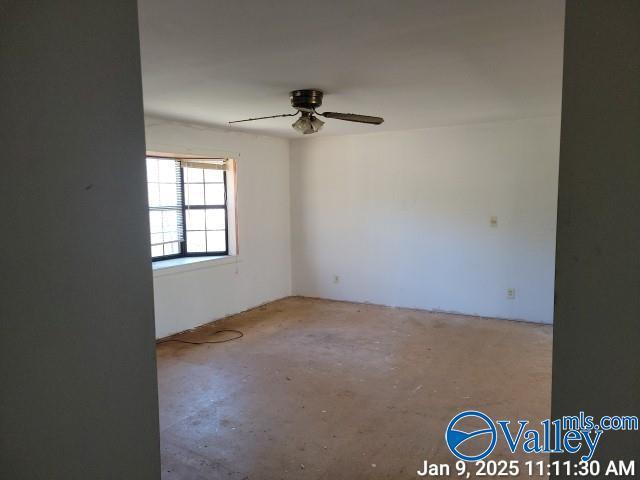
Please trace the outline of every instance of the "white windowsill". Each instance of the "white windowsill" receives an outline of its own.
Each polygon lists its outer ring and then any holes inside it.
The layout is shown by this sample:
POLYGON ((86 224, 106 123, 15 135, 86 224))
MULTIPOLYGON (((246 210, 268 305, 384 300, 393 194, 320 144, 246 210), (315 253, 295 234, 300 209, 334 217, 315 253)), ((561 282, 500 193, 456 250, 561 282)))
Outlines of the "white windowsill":
POLYGON ((186 257, 173 259, 163 260, 152 262, 153 273, 154 277, 169 275, 208 268, 240 263, 239 257, 234 255, 228 256, 214 256, 192 257, 186 257))

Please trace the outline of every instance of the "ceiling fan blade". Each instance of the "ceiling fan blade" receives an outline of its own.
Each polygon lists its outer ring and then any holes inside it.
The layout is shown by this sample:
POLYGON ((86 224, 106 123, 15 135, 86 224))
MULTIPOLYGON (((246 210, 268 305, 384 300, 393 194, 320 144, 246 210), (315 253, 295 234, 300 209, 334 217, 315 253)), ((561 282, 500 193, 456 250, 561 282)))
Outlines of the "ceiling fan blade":
POLYGON ((262 117, 250 118, 241 120, 233 121, 228 122, 229 124, 236 123, 252 121, 266 119, 284 117, 289 117, 298 115, 299 112, 295 112, 297 113, 283 114, 275 115, 262 117))
POLYGON ((383 118, 379 117, 363 115, 349 113, 327 112, 322 113, 318 113, 318 114, 327 118, 337 119, 342 120, 361 123, 371 124, 378 125, 384 122, 383 118))

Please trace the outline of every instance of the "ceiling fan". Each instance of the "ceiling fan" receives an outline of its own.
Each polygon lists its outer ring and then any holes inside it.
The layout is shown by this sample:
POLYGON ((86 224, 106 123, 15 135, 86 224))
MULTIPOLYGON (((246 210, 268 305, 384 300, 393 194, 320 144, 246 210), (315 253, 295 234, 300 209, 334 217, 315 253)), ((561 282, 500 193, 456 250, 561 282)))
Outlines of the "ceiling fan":
POLYGON ((292 113, 252 118, 228 122, 229 124, 236 123, 282 117, 301 116, 291 125, 295 130, 303 134, 310 134, 318 132, 324 124, 317 116, 321 116, 325 118, 342 120, 361 123, 377 125, 383 123, 384 119, 380 117, 362 115, 349 113, 327 112, 317 112, 316 109, 322 105, 323 94, 322 90, 306 89, 304 90, 295 90, 290 93, 291 106, 298 111, 292 113))

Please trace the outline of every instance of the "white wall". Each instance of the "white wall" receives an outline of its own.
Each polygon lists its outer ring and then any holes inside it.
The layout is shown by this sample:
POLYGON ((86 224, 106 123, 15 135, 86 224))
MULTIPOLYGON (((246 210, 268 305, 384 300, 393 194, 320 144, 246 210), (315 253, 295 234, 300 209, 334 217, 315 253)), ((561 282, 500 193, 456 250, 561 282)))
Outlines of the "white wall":
POLYGON ((285 139, 230 132, 148 117, 145 122, 146 126, 147 149, 173 153, 192 153, 233 156, 237 161, 237 184, 239 243, 239 256, 232 262, 227 261, 154 272, 156 337, 160 338, 291 294, 290 218, 289 201, 289 144, 285 139))
POLYGON ((559 129, 559 116, 516 121, 353 136, 306 138, 289 142, 283 139, 230 132, 146 117, 147 149, 158 151, 230 155, 238 159, 239 256, 235 260, 154 273, 156 337, 165 336, 292 294, 448 311, 550 323, 552 319, 559 129), (515 300, 505 298, 508 287, 516 288, 515 300), (498 228, 490 227, 490 216, 498 216, 498 228))
POLYGON ((291 142, 292 272, 294 294, 551 323, 553 311, 554 259, 560 119, 554 116, 499 123, 469 125, 387 133, 333 137, 305 138, 291 142), (506 288, 516 288, 516 299, 506 299, 506 288), (490 226, 490 216, 498 216, 498 228, 490 226))

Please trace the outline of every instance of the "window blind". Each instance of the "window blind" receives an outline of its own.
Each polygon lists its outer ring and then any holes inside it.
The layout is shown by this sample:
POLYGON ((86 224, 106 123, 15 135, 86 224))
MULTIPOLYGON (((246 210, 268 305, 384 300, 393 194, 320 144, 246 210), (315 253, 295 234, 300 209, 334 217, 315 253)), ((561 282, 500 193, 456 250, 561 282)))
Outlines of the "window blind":
POLYGON ((147 162, 149 175, 148 182, 151 237, 151 247, 171 246, 184 240, 183 197, 181 178, 181 163, 175 159, 148 157, 147 162))
POLYGON ((221 170, 225 171, 230 170, 230 163, 229 159, 210 158, 192 158, 190 159, 180 159, 180 163, 182 167, 189 168, 198 168, 214 170, 221 170))

